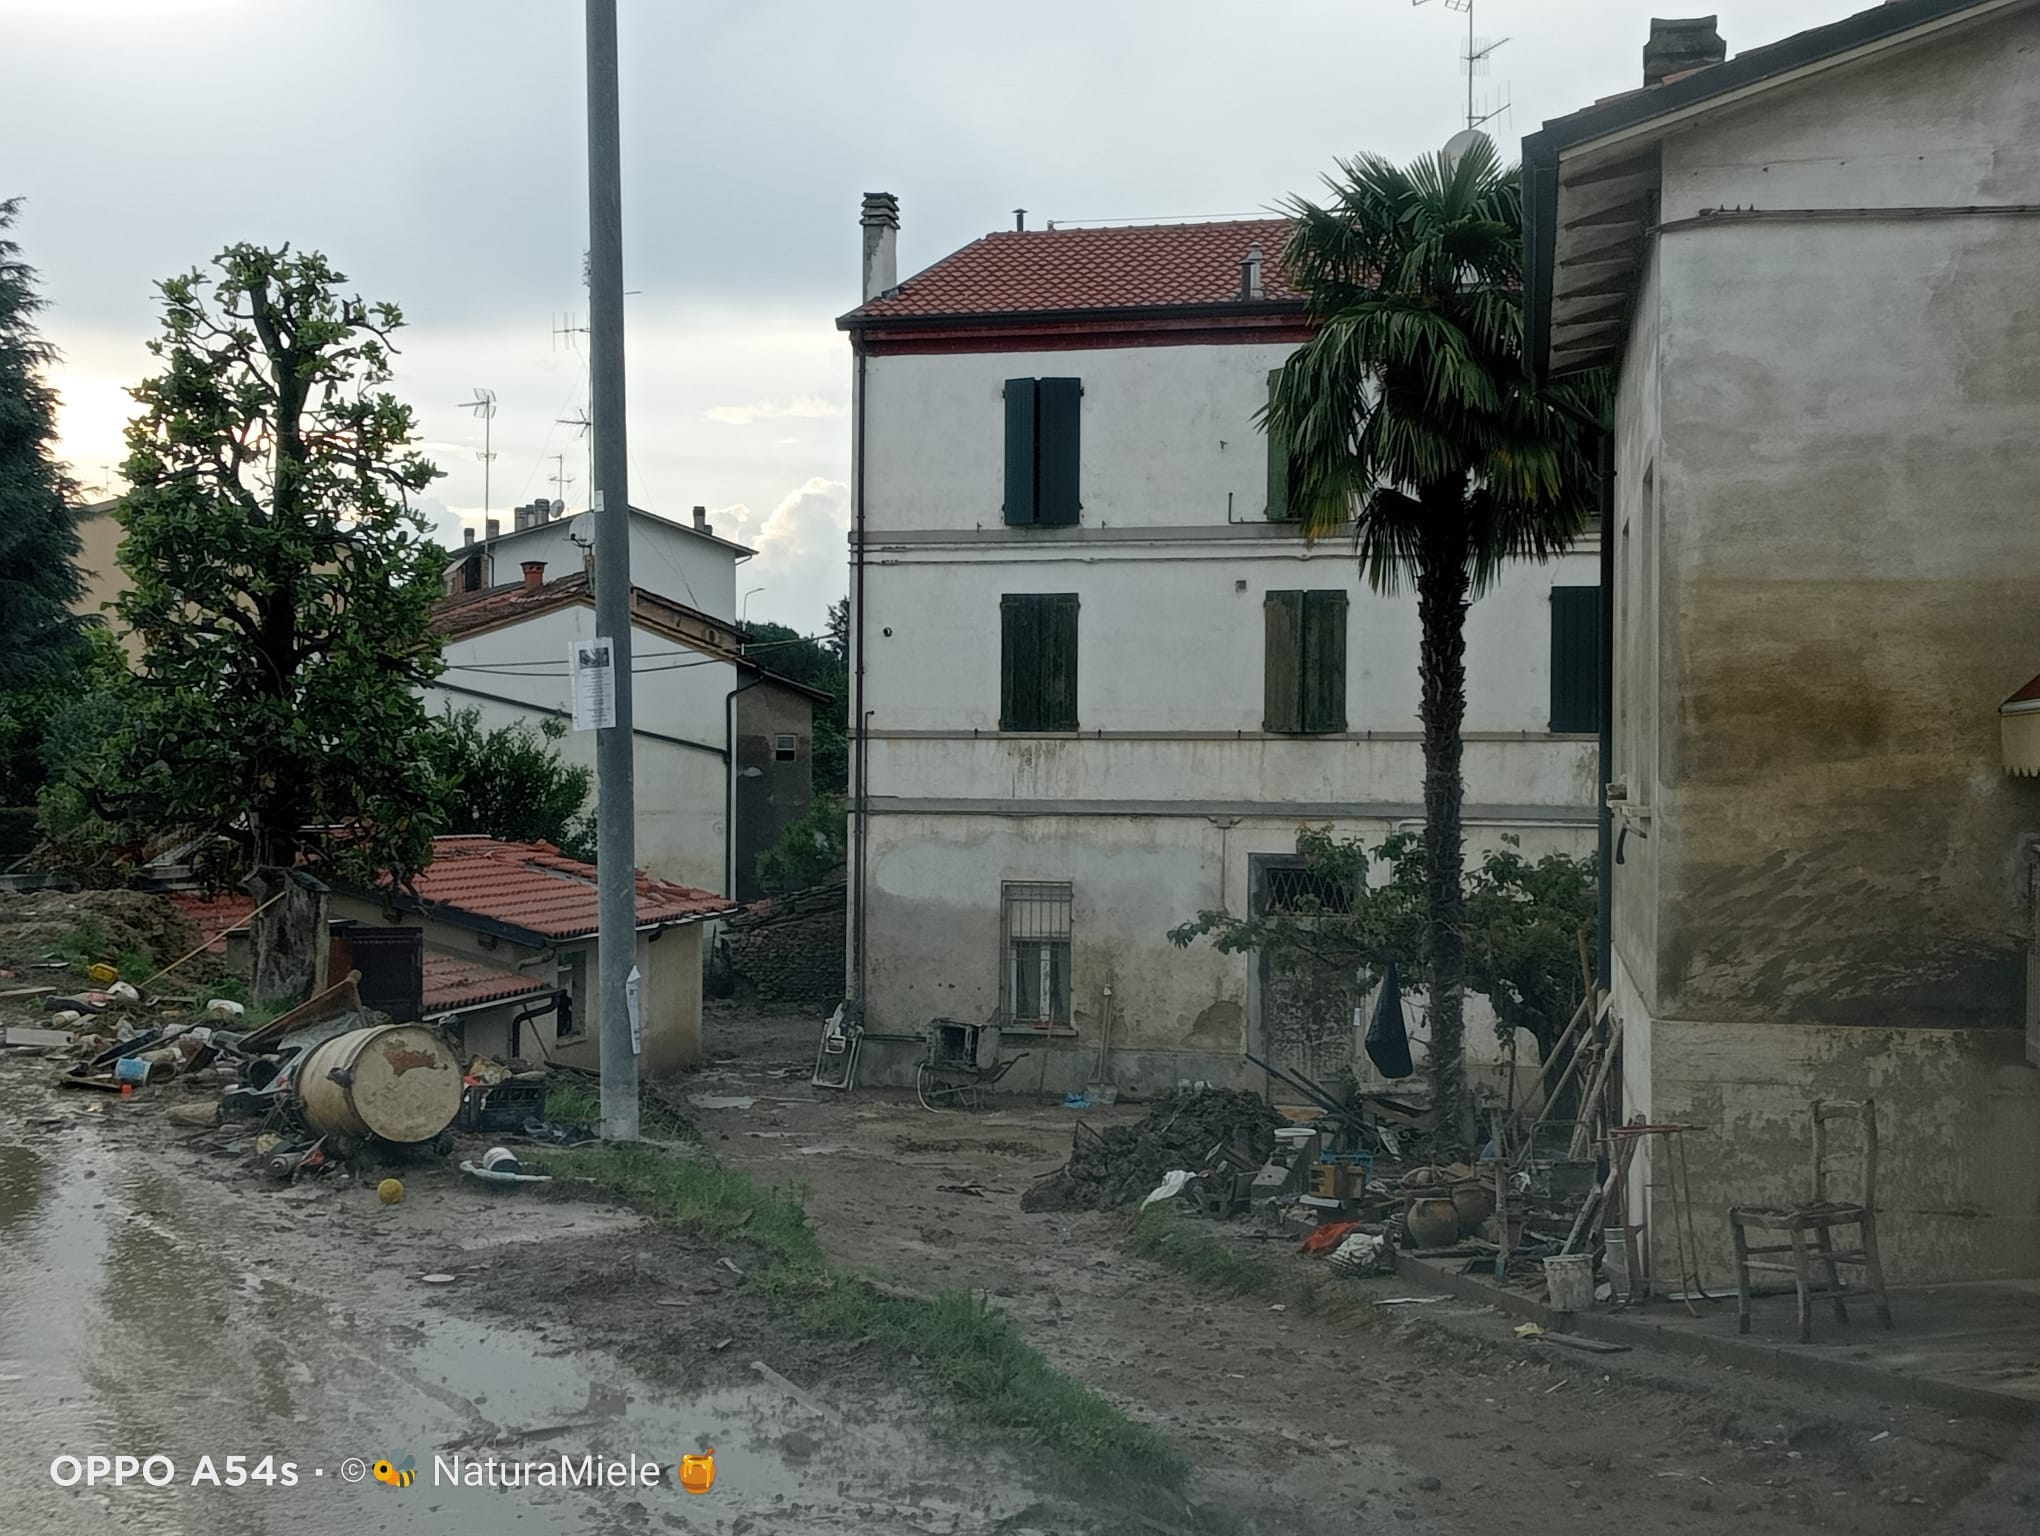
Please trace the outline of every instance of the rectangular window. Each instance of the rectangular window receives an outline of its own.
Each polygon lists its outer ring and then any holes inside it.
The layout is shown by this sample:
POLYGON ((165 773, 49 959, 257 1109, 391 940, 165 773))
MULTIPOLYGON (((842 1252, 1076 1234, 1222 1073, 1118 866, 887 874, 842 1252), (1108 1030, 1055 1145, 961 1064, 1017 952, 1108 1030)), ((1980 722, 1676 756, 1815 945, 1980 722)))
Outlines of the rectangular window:
POLYGON ((1003 887, 1002 914, 1004 929, 1002 995, 1005 1016, 1014 1025, 1048 1030, 1071 1025, 1071 940, 1074 890, 1070 884, 1057 882, 1007 882, 1003 887))
POLYGON ((1005 523, 1014 526, 1071 526, 1078 523, 1081 507, 1079 487, 1082 382, 1074 378, 1008 379, 1005 384, 1005 523))
MULTIPOLYGON (((1265 431, 1267 454, 1267 497, 1264 516, 1270 520, 1294 521, 1300 515, 1292 499, 1293 457, 1290 441, 1287 436, 1278 432, 1271 421, 1265 431)), ((1270 400, 1281 369, 1270 371, 1267 380, 1270 400)))
POLYGON ((1077 729, 1078 596, 1074 594, 1008 594, 1001 597, 1002 643, 1000 729, 1010 731, 1050 730, 1064 731, 1077 729))
POLYGON ((1551 591, 1550 730, 1556 734, 1593 734, 1600 729, 1600 621, 1601 595, 1599 586, 1554 587, 1551 591))
POLYGON ((555 985, 563 995, 555 1017, 556 1039, 579 1038, 587 1033, 587 1014, 593 1002, 587 991, 587 952, 583 950, 562 952, 558 957, 555 985))
POLYGON ((798 747, 797 736, 789 734, 780 734, 775 736, 773 746, 774 761, 791 762, 796 760, 798 747))
POLYGON ((1269 591, 1264 599, 1265 653, 1264 729, 1273 733, 1296 734, 1337 733, 1346 730, 1346 637, 1348 594, 1342 590, 1269 591))

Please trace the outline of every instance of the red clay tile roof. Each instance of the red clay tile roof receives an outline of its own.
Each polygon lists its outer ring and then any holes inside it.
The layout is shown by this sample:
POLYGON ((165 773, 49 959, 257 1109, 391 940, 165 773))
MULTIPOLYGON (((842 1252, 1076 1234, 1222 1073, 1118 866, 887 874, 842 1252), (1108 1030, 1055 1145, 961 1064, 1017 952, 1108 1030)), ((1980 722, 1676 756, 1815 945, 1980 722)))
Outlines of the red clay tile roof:
POLYGON ((433 622, 441 634, 450 638, 585 599, 592 599, 592 582, 586 571, 576 572, 534 588, 525 586, 521 581, 461 595, 436 603, 432 610, 433 622))
POLYGON ((479 960, 429 951, 423 956, 423 1005, 428 1015, 552 990, 549 981, 491 966, 479 960))
MULTIPOLYGON (((549 842, 517 843, 476 836, 436 837, 432 862, 417 878, 414 891, 428 912, 436 908, 478 916, 555 939, 594 936, 599 927, 596 867, 567 857, 549 842)), ((734 910, 736 904, 714 893, 652 878, 637 873, 637 920, 640 926, 677 923, 734 910)))
POLYGON ((1227 304, 1239 302, 1241 264, 1253 243, 1263 248, 1263 290, 1268 300, 1297 301, 1303 296, 1288 280, 1281 261, 1291 225, 1285 218, 1196 223, 998 232, 985 236, 906 280, 891 296, 870 301, 851 313, 858 319, 1227 304))
POLYGON ((227 892, 209 895, 191 892, 172 892, 169 897, 196 925, 202 937, 207 938, 206 953, 223 956, 227 948, 226 932, 244 927, 255 910, 254 898, 243 894, 227 892))

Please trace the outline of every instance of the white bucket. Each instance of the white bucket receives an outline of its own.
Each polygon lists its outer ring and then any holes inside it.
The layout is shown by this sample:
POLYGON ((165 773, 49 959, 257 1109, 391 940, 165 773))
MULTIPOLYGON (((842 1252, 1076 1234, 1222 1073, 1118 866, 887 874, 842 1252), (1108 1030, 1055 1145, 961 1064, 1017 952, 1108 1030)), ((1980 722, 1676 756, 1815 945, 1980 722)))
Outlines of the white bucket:
POLYGON ((1546 1258, 1543 1262, 1551 1306, 1560 1313, 1590 1310, 1593 1299, 1593 1258, 1591 1254, 1576 1254, 1546 1258))

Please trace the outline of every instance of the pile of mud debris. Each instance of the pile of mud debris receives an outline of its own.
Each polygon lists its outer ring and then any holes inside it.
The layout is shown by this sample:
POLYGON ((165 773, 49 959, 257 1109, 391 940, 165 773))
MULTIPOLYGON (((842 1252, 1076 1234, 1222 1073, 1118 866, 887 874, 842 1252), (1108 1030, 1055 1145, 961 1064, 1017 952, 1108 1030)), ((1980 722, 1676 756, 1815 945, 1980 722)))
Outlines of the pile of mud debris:
POLYGON ((1170 1170, 1205 1168, 1215 1148, 1227 1148, 1257 1168, 1275 1149, 1274 1129, 1284 1121, 1258 1097, 1242 1091, 1208 1089, 1178 1089, 1158 1101, 1142 1121, 1097 1133, 1079 1122, 1069 1163, 1022 1194, 1022 1209, 1036 1211, 1117 1208, 1147 1195, 1170 1170))
MULTIPOLYGON (((165 963, 199 945, 203 937, 190 919, 165 897, 141 892, 92 890, 71 892, 0 893, 0 965, 33 966, 69 949, 89 948, 97 959, 137 953, 158 955, 165 963)), ((190 974, 198 968, 195 964, 179 974, 190 974)))

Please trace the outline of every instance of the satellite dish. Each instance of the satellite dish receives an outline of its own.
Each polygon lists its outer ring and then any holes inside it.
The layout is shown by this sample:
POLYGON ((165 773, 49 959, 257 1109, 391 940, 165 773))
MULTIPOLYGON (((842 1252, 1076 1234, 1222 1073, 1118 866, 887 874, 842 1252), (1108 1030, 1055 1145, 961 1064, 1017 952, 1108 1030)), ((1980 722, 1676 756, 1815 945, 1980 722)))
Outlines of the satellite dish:
POLYGON ((1446 143, 1440 153, 1447 171, 1451 171, 1462 157, 1476 146, 1491 143, 1487 135, 1476 128, 1467 128, 1455 133, 1446 143))

